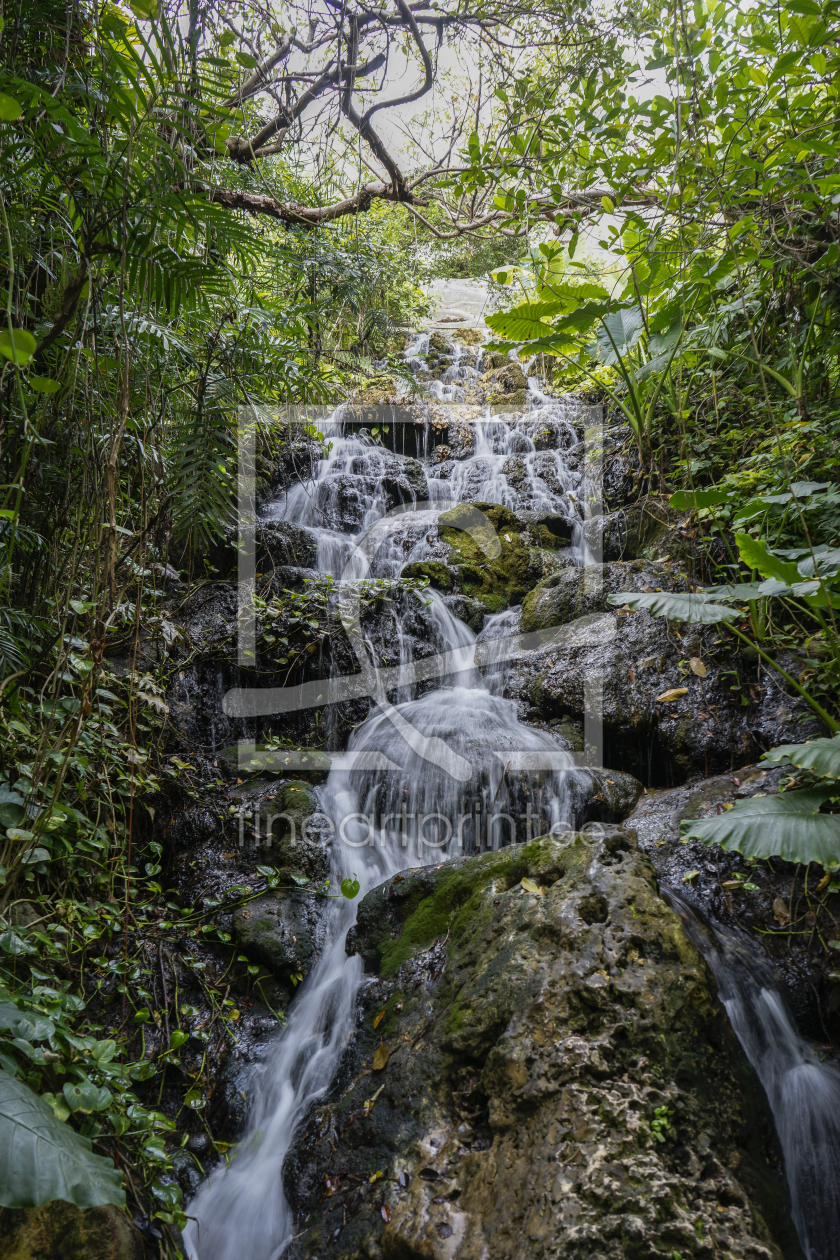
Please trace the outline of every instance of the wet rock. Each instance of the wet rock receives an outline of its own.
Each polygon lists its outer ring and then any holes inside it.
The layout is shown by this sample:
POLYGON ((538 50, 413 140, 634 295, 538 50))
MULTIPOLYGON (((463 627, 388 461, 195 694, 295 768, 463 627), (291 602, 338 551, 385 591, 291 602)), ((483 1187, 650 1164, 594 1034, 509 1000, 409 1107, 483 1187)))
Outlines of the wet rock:
POLYGON ((637 444, 630 428, 625 422, 605 427, 603 438, 603 457, 602 488, 604 504, 609 512, 627 508, 637 500, 641 470, 637 444))
POLYGON ((260 523, 255 532, 257 552, 257 567, 265 572, 275 568, 290 566, 312 569, 316 567, 317 547, 313 534, 289 521, 273 521, 260 523))
POLYGON ((440 561, 427 560, 410 563, 402 567, 400 575, 407 578, 428 578, 430 584, 434 589, 445 592, 451 592, 456 584, 457 574, 450 566, 440 561))
POLYGON ((321 812, 316 795, 311 786, 303 781, 296 781, 281 788, 270 803, 271 813, 267 813, 263 830, 271 829, 274 854, 283 869, 311 880, 321 880, 327 877, 330 867, 330 845, 333 832, 325 815, 321 812))
POLYGON ((481 631, 487 614, 487 608, 481 601, 464 595, 455 594, 444 597, 444 602, 448 608, 477 634, 481 631))
POLYGON ((288 1254, 294 1260, 322 1256, 328 1239, 336 1256, 444 1260, 593 1260, 666 1260, 713 1255, 712 1237, 726 1239, 727 1255, 772 1260, 793 1254, 780 1181, 768 1165, 764 1122, 704 966, 675 916, 657 895, 650 866, 627 831, 605 827, 600 834, 571 833, 395 877, 363 899, 350 945, 379 976, 366 989, 357 1034, 331 1097, 314 1115, 287 1162, 286 1183, 300 1222, 288 1254), (384 1071, 370 1075, 370 1064, 381 1041, 391 1053, 384 1071))
POLYGON ((434 354, 441 355, 450 354, 452 351, 452 340, 440 331, 433 331, 429 337, 429 350, 434 354))
POLYGON ((638 559, 686 563, 693 557, 694 549, 687 516, 670 508, 667 497, 649 495, 619 512, 590 518, 583 527, 587 542, 594 554, 601 554, 604 561, 638 559))
POLYGON ((527 632, 537 631, 564 624, 586 614, 608 611, 608 596, 620 591, 686 590, 687 582, 674 565, 637 560, 564 569, 544 579, 524 598, 522 608, 522 629, 527 632))
POLYGON ((760 762, 724 774, 669 790, 651 791, 640 800, 625 825, 635 831, 640 847, 649 858, 661 883, 673 888, 715 922, 731 928, 758 932, 777 975, 786 984, 786 996, 802 1032, 813 1040, 824 1043, 829 1033, 835 1044, 840 1036, 840 1010, 835 965, 818 940, 835 931, 834 924, 840 914, 840 894, 828 891, 815 898, 812 891, 819 879, 811 876, 809 898, 804 869, 778 859, 748 863, 739 854, 680 837, 681 821, 715 816, 739 801, 757 795, 775 795, 783 781, 790 783, 791 769, 760 762))
POLYGON ((319 924, 312 894, 302 889, 284 895, 269 893, 238 908, 232 915, 232 925, 240 946, 266 963, 279 978, 288 979, 294 975, 305 976, 311 968, 315 955, 319 924))
POLYGON ((490 392, 490 396, 495 400, 497 395, 503 395, 507 396, 528 390, 528 381, 520 365, 506 357, 503 363, 484 373, 482 380, 490 392))
POLYGON ((440 535, 450 546, 449 564, 458 571, 462 593, 483 602, 489 611, 496 612, 518 603, 542 575, 543 563, 539 554, 520 531, 520 524, 515 514, 499 504, 476 503, 458 505, 441 515, 438 524, 440 535))
POLYGON ((484 334, 479 328, 461 328, 453 331, 453 340, 469 346, 478 346, 484 343, 484 334))
POLYGON ((132 1227, 125 1213, 111 1206, 81 1210, 64 1201, 55 1201, 38 1208, 25 1210, 2 1209, 0 1223, 0 1257, 4 1260, 142 1260, 144 1251, 140 1236, 132 1227))
MULTIPOLYGON (((677 626, 642 611, 635 613, 593 613, 565 626, 536 631, 537 647, 524 635, 520 652, 514 651, 505 694, 519 700, 543 720, 589 712, 603 718, 603 764, 631 772, 648 786, 671 786, 693 776, 719 773, 750 761, 773 744, 796 742, 823 731, 803 702, 789 698, 778 673, 746 657, 718 627, 677 626), (700 679, 689 667, 692 657, 704 661, 708 676, 700 679)), ((802 665, 780 653, 780 664, 795 675, 802 665)))

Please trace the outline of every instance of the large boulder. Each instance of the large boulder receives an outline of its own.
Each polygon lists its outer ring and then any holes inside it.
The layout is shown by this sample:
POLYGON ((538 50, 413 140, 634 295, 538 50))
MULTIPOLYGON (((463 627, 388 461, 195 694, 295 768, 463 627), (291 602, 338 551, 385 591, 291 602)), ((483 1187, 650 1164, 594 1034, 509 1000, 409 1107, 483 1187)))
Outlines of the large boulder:
POLYGON ((676 566, 640 560, 629 562, 616 562, 577 568, 566 568, 543 579, 522 601, 522 629, 528 633, 564 624, 587 614, 606 611, 610 607, 607 596, 623 591, 685 590, 687 584, 684 576, 675 571, 676 566))
POLYGON ((373 974, 363 994, 358 1029, 333 1091, 307 1123, 286 1164, 286 1187, 298 1215, 290 1260, 330 1256, 389 1260, 663 1260, 722 1257, 776 1260, 797 1254, 777 1177, 768 1165, 767 1124, 704 966, 676 916, 657 895, 650 867, 628 832, 608 827, 595 834, 555 836, 395 877, 363 899, 349 949, 358 951, 373 974))
MULTIPOLYGON (((759 752, 773 744, 798 741, 824 732, 803 701, 790 697, 780 676, 748 652, 737 648, 719 627, 669 623, 646 612, 610 612, 586 614, 567 625, 549 621, 556 629, 542 629, 512 644, 505 694, 524 703, 529 717, 549 720, 592 713, 603 720, 604 764, 628 771, 650 786, 672 786, 693 776, 725 771, 755 759, 759 752), (700 661, 700 675, 691 668, 691 660, 700 661)), ((560 613, 560 607, 547 608, 548 596, 557 588, 569 607, 585 603, 586 587, 581 594, 569 594, 567 587, 549 588, 542 603, 537 599, 530 607, 531 615, 560 613)), ((782 653, 779 661, 789 673, 799 674, 803 664, 782 653)))
POLYGON ((591 517, 586 523, 584 531, 587 542, 593 553, 605 561, 641 559, 686 563, 692 559, 694 549, 686 515, 671 508, 667 496, 648 495, 620 511, 591 517))
POLYGON ((490 612, 497 612, 520 602, 543 575, 544 567, 540 550, 532 545, 528 533, 511 510, 500 505, 483 503, 459 504, 440 516, 438 523, 439 534, 450 547, 449 566, 457 571, 461 592, 482 602, 490 612))
POLYGON ((319 926, 319 918, 312 894, 304 889, 296 889, 286 895, 268 893, 238 908, 231 917, 238 944, 247 952, 255 956, 267 965, 277 977, 288 980, 295 976, 299 979, 307 974, 315 959, 319 926))

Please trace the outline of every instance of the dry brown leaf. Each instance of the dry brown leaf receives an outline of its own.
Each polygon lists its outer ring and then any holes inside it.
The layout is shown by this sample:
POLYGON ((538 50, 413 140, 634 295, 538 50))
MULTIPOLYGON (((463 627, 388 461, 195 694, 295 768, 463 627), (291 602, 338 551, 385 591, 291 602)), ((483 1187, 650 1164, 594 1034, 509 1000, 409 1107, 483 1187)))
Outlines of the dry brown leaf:
POLYGON ((373 1021, 373 1028, 376 1029, 385 1017, 386 1012, 384 1009, 376 1015, 373 1021))
POLYGON ((708 673, 707 668, 702 660, 697 657, 692 657, 689 663, 691 671, 700 678, 706 678, 708 673))
POLYGON ((391 1217, 390 1209, 388 1205, 383 1203, 380 1207, 380 1213, 382 1218, 386 1223, 390 1221, 391 1217))
POLYGON ((688 690, 687 686, 682 688, 673 688, 666 691, 656 697, 657 702, 665 702, 675 700, 682 696, 687 694, 688 690))
POLYGON ((788 906, 780 897, 776 897, 773 903, 773 915, 777 922, 781 926, 786 926, 790 921, 790 915, 788 906))
POLYGON ((384 1042, 381 1042, 379 1047, 374 1056, 372 1067, 374 1071, 379 1071, 384 1069, 388 1062, 390 1057, 390 1052, 384 1042))

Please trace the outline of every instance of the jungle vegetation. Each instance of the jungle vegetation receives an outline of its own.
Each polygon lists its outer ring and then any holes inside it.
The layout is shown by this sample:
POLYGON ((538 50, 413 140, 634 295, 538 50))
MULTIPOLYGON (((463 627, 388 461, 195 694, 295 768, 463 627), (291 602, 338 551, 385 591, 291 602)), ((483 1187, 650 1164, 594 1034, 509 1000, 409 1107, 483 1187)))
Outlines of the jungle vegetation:
MULTIPOLYGON (((496 345, 542 356, 555 385, 592 392, 628 427, 638 453, 639 492, 665 495, 695 518, 708 547, 695 607, 744 633, 766 657, 794 644, 806 654, 800 686, 836 733, 840 719, 840 166, 840 2, 801 0, 771 6, 718 0, 633 0, 609 8, 587 0, 389 0, 377 6, 159 0, 19 0, 0 6, 0 547, 0 986, 0 1108, 37 1164, 0 1158, 0 1205, 27 1206, 63 1196, 80 1205, 129 1202, 173 1257, 184 1209, 169 1169, 173 1122, 140 1087, 174 1064, 188 1033, 171 1026, 163 1063, 143 1059, 143 1025, 152 1017, 146 928, 213 933, 213 925, 169 900, 146 801, 173 782, 191 791, 190 768, 167 748, 166 680, 130 666, 141 633, 166 627, 161 605, 167 572, 205 580, 212 546, 235 510, 237 418, 242 408, 341 400, 394 367, 405 334, 429 313, 428 281, 445 276, 492 278, 496 345)), ((830 809, 840 772, 839 742, 827 737, 820 752, 794 754, 823 784, 798 812, 820 840, 790 854, 840 865, 840 841, 830 809)), ((212 991, 221 1024, 235 1017, 232 1000, 212 991)), ((184 1106, 203 1107, 203 1077, 186 1089, 184 1106)), ((281 446, 285 437, 265 419, 259 441, 281 446)), ((692 615, 663 601, 662 615, 692 615)))

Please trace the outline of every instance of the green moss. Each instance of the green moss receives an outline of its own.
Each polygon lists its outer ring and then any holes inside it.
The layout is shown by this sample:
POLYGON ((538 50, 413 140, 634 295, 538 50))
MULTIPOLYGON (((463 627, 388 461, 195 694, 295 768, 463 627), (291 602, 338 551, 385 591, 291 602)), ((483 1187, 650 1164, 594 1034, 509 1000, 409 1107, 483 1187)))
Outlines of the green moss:
POLYGON ((404 566, 401 571, 401 576, 410 578, 427 577, 432 587, 437 590, 450 591, 454 588, 455 576, 452 569, 447 565, 439 561, 430 560, 413 562, 404 566))
POLYGON ((520 532, 520 525, 514 513, 497 503, 462 504, 441 516, 439 523, 440 534, 450 547, 450 563, 457 568, 463 593, 479 600, 491 611, 500 611, 521 601, 541 575, 542 563, 538 551, 531 547, 520 532))
MULTIPOLYGON (((552 837, 543 837, 526 844, 514 845, 502 850, 468 859, 453 868, 443 868, 436 877, 432 892, 426 896, 419 880, 416 892, 410 891, 399 910, 404 919, 401 933, 395 940, 388 936, 381 944, 381 975, 385 978, 392 976, 413 954, 448 932, 453 945, 457 945, 468 929, 479 927, 493 915, 493 897, 516 886, 523 877, 558 870, 557 840, 552 837)), ((583 857, 583 847, 580 841, 564 846, 562 863, 564 870, 583 857)))

